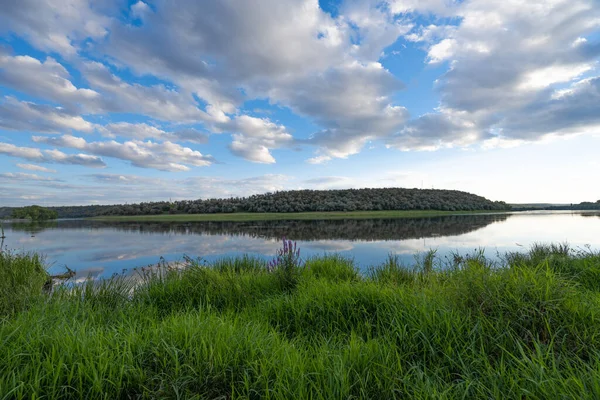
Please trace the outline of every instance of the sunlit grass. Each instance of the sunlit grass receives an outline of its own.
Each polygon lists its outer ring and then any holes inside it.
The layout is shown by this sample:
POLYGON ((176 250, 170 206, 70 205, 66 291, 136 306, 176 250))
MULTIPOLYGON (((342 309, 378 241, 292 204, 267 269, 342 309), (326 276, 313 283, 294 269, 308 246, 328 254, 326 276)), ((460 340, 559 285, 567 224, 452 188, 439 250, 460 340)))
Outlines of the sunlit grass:
POLYGON ((365 276, 359 274, 352 260, 334 256, 306 259, 295 273, 297 280, 291 288, 262 260, 249 257, 221 260, 210 265, 188 259, 188 268, 145 273, 142 286, 125 277, 67 288, 56 288, 51 295, 43 294, 44 274, 37 256, 4 253, 0 273, 18 284, 2 282, 2 307, 11 310, 0 324, 0 398, 255 398, 287 399, 298 398, 331 399, 363 398, 508 399, 600 398, 600 254, 587 249, 572 249, 565 245, 535 245, 529 252, 506 254, 504 263, 491 263, 481 253, 441 260, 433 253, 422 254, 414 265, 402 265, 394 255, 365 276))

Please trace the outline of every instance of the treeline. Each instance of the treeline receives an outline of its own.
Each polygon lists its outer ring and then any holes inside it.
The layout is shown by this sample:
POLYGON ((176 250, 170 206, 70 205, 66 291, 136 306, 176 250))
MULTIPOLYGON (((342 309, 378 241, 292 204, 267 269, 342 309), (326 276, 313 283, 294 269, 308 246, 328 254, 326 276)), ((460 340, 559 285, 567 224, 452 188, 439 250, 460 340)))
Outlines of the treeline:
POLYGON ((54 210, 35 205, 25 207, 12 209, 11 217, 17 219, 29 219, 35 221, 40 221, 56 219, 58 218, 58 213, 54 210))
POLYGON ((104 211, 104 215, 152 215, 168 213, 175 214, 233 213, 238 212, 261 213, 315 212, 338 211, 417 210, 465 211, 484 210, 507 210, 511 207, 503 202, 493 202, 483 197, 464 192, 449 190, 387 188, 383 189, 314 190, 285 191, 236 198, 146 203, 118 205, 104 211))
POLYGON ((600 210, 600 200, 594 202, 582 202, 578 204, 562 205, 555 205, 533 206, 514 206, 511 208, 515 211, 520 211, 543 210, 600 210))
MULTIPOLYGON (((218 199, 148 202, 132 204, 79 206, 47 207, 58 213, 59 218, 74 218, 115 215, 199 214, 247 212, 252 213, 271 213, 345 211, 404 210, 438 210, 442 211, 509 210, 511 206, 503 202, 495 202, 470 193, 452 190, 387 188, 377 189, 311 190, 283 191, 245 197, 218 199)), ((0 208, 0 217, 9 217, 11 208, 0 208)))
MULTIPOLYGON (((59 218, 84 218, 97 216, 101 215, 108 210, 115 206, 111 205, 90 205, 88 206, 69 206, 47 207, 44 208, 56 212, 59 218)), ((12 212, 17 208, 11 207, 0 207, 0 219, 7 218, 11 218, 12 212)))
POLYGON ((569 210, 573 209, 578 210, 600 210, 600 200, 599 200, 595 202, 583 202, 578 204, 567 206, 556 206, 550 207, 550 209, 555 210, 569 210))

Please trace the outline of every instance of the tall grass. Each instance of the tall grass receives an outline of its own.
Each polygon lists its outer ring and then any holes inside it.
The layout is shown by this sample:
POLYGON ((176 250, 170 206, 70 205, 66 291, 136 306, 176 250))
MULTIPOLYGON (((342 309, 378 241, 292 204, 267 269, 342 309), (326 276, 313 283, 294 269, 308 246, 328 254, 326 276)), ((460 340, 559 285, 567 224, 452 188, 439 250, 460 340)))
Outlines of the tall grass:
MULTIPOLYGON (((501 399, 600 398, 600 254, 587 250, 539 245, 524 253, 506 255, 503 265, 492 264, 481 252, 468 257, 455 257, 446 269, 435 254, 424 255, 419 266, 403 266, 395 257, 361 277, 351 260, 336 256, 312 258, 295 266, 295 285, 282 284, 282 278, 261 260, 249 258, 222 260, 211 266, 189 260, 189 267, 145 274, 143 284, 135 286, 126 278, 54 290, 52 296, 17 307, 0 323, 0 398, 174 398, 327 399, 372 398, 501 399)), ((11 263, 38 263, 39 258, 12 255, 11 263)), ((13 289, 32 299, 40 298, 40 290, 17 289, 13 289)))
POLYGON ((38 299, 48 279, 48 275, 45 270, 43 262, 39 255, 35 254, 19 254, 0 248, 0 319, 16 312, 20 311, 38 299))

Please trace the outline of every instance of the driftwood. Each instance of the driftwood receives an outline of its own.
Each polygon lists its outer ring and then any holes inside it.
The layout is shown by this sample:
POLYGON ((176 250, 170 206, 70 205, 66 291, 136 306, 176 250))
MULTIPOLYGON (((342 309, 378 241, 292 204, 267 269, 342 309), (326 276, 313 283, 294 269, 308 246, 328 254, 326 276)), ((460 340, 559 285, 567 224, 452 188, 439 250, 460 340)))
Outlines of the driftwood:
POLYGON ((76 274, 76 272, 75 271, 70 269, 69 267, 65 266, 65 267, 67 270, 68 271, 62 274, 52 275, 48 277, 51 279, 64 280, 69 279, 75 276, 76 274))
POLYGON ((48 275, 48 277, 45 283, 44 284, 43 289, 48 292, 51 292, 55 280, 58 281, 62 281, 67 280, 75 276, 76 272, 75 271, 70 269, 69 267, 65 266, 67 272, 61 274, 53 275, 48 275))

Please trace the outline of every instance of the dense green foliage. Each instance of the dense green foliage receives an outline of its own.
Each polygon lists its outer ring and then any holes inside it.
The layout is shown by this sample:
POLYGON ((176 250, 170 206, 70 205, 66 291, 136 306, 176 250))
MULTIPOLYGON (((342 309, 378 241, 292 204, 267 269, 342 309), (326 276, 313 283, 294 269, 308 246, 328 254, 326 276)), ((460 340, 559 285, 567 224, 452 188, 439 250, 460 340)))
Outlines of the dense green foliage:
POLYGON ((167 213, 177 214, 186 213, 196 214, 209 213, 230 213, 239 212, 262 213, 268 212, 277 213, 339 211, 409 210, 471 211, 476 210, 505 210, 510 207, 503 202, 493 202, 482 197, 465 192, 445 190, 429 190, 394 188, 380 189, 316 190, 285 191, 252 196, 245 198, 216 199, 119 205, 106 211, 105 215, 147 215, 167 213))
POLYGON ((35 221, 45 220, 49 220, 58 218, 58 213, 54 210, 35 205, 25 207, 12 209, 11 217, 17 219, 29 219, 35 221))
MULTIPOLYGON (((0 321, 0 398, 112 398, 207 398, 336 399, 359 398, 511 399, 600 398, 600 255, 592 252, 574 252, 566 246, 535 246, 528 254, 507 254, 504 267, 494 267, 480 254, 452 258, 443 270, 431 252, 415 268, 402 267, 394 256, 367 276, 359 276, 351 260, 333 257, 306 260, 302 267, 295 267, 293 286, 282 273, 267 271, 265 262, 247 257, 220 261, 211 268, 193 264, 183 271, 173 269, 146 273, 142 286, 126 278, 55 290, 46 301, 31 301, 29 307, 0 321)), ((38 298, 41 288, 34 292, 14 290, 38 298)), ((4 291, 12 287, 0 280, 4 291)), ((36 268, 28 269, 35 279, 36 268)))
MULTIPOLYGON (((102 214, 106 210, 110 209, 113 206, 107 205, 90 205, 86 206, 69 206, 49 207, 45 207, 48 209, 56 212, 59 218, 84 218, 97 216, 102 214)), ((12 207, 0 207, 0 218, 7 218, 11 217, 12 211, 16 208, 12 207)))
MULTIPOLYGON (((507 210, 511 208, 505 202, 493 202, 480 196, 464 192, 451 190, 386 188, 380 189, 314 190, 285 191, 242 197, 218 199, 151 202, 135 204, 126 204, 107 206, 52 207, 60 218, 92 217, 106 215, 140 215, 185 214, 245 213, 287 213, 310 212, 409 210, 467 211, 482 210, 507 210)), ((0 217, 6 216, 8 208, 0 209, 0 217)))
POLYGON ((4 250, 0 247, 0 320, 6 316, 22 310, 36 300, 41 293, 42 289, 48 278, 43 262, 37 254, 17 254, 4 250))

